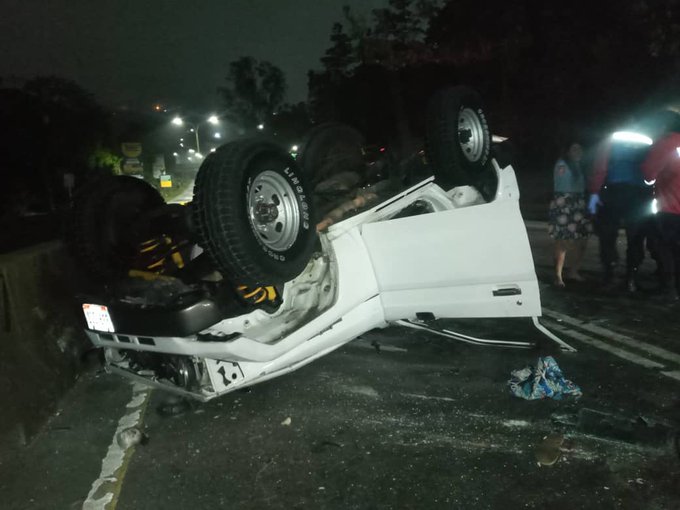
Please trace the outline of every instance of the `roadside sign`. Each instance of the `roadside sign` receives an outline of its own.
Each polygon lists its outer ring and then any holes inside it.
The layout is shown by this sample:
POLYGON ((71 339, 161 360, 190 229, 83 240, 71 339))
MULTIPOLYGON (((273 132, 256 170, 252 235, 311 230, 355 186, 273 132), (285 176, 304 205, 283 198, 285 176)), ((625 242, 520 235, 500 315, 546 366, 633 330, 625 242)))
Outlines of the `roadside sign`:
POLYGON ((152 166, 152 170, 154 178, 160 178, 161 175, 165 174, 165 162, 164 157, 161 155, 155 157, 152 166))
POLYGON ((123 160, 122 167, 123 174, 128 175, 139 175, 143 173, 143 166, 140 160, 136 158, 127 158, 123 160))
POLYGON ((126 158, 137 158, 141 155, 142 151, 142 144, 138 142, 123 142, 121 145, 121 150, 123 154, 126 158))
POLYGON ((171 175, 167 174, 162 174, 160 177, 160 184, 161 188, 171 188, 172 186, 172 180, 171 175))

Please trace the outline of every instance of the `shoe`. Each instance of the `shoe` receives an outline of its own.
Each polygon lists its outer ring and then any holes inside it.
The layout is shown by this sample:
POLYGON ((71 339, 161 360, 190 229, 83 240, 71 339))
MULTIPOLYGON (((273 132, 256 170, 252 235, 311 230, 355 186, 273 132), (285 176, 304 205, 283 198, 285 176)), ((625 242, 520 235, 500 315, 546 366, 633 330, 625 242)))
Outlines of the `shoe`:
POLYGON ((605 278, 600 288, 604 292, 608 293, 617 292, 621 292, 621 282, 614 279, 605 278))
POLYGON ((578 282, 585 282, 586 280, 579 272, 575 271, 571 271, 567 273, 566 279, 578 282))
POLYGON ((656 301, 663 305, 674 305, 680 303, 680 297, 676 289, 662 288, 659 293, 654 297, 656 301))
POLYGON ((628 293, 632 294, 637 293, 640 289, 637 280, 638 268, 634 268, 627 271, 626 285, 626 289, 628 293))
POLYGON ((560 289, 564 289, 566 286, 563 280, 559 279, 556 278, 553 282, 553 286, 560 289))

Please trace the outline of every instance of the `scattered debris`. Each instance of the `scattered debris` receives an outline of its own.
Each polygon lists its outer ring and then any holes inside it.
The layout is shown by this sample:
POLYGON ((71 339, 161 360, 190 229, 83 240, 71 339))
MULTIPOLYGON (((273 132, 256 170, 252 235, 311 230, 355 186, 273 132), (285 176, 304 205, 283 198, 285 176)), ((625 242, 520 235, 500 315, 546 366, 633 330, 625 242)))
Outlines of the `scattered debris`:
POLYGON ((534 453, 538 466, 552 466, 558 461, 564 451, 568 450, 565 445, 565 437, 561 434, 551 434, 543 438, 542 442, 537 446, 534 453))
POLYGON ((512 394, 518 397, 530 400, 549 398, 560 400, 565 396, 571 395, 579 398, 582 394, 581 389, 571 381, 565 379, 561 370, 552 356, 548 356, 544 358, 539 357, 535 369, 532 365, 519 370, 511 371, 511 378, 508 382, 512 394))
POLYGON ((158 414, 164 417, 170 417, 184 414, 194 407, 194 402, 186 398, 174 395, 169 395, 157 408, 158 414))
POLYGON ((292 422, 292 421, 291 417, 288 417, 280 423, 282 424, 280 425, 285 426, 290 426, 292 422))
POLYGON ((577 413, 552 416, 553 422, 566 426, 573 427, 579 432, 601 438, 654 447, 663 447, 673 442, 673 438, 676 433, 673 429, 672 424, 646 416, 606 412, 589 408, 581 408, 577 413))
POLYGON ((313 453, 319 453, 326 450, 330 450, 330 447, 337 448, 342 448, 343 446, 342 444, 332 441, 328 440, 324 440, 312 445, 310 451, 313 453))
MULTIPOLYGON (((571 429, 575 432, 606 441, 617 441, 621 443, 627 443, 639 447, 655 449, 659 452, 671 450, 680 459, 680 433, 673 422, 654 417, 629 414, 608 412, 587 408, 581 408, 577 413, 552 414, 552 420, 554 424, 571 429)), ((645 483, 643 479, 639 478, 628 482, 641 485, 645 483)))
POLYGON ((117 439, 118 444, 122 449, 126 449, 132 446, 140 444, 145 444, 148 440, 148 436, 141 431, 138 427, 131 427, 122 431, 118 434, 117 439))

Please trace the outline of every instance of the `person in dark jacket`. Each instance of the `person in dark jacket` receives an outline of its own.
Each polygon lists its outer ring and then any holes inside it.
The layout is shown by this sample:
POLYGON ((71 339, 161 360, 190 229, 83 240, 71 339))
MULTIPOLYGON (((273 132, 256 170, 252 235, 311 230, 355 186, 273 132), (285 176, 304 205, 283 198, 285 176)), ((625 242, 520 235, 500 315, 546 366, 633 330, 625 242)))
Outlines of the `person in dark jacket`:
POLYGON ((664 298, 671 302, 677 302, 679 289, 678 275, 680 268, 680 132, 668 132, 666 135, 655 141, 641 167, 644 176, 647 181, 655 181, 658 212, 656 218, 659 236, 658 250, 661 263, 661 286, 664 298))
POLYGON ((650 138, 640 133, 632 132, 616 132, 601 147, 595 161, 592 175, 588 186, 590 194, 588 209, 596 218, 596 229, 600 242, 600 259, 603 267, 605 285, 614 284, 614 269, 619 259, 616 246, 619 228, 623 226, 626 232, 627 243, 626 258, 626 285, 628 290, 634 293, 637 289, 637 275, 638 269, 644 258, 644 244, 646 232, 646 221, 651 213, 652 188, 646 184, 640 167, 652 142, 650 138))

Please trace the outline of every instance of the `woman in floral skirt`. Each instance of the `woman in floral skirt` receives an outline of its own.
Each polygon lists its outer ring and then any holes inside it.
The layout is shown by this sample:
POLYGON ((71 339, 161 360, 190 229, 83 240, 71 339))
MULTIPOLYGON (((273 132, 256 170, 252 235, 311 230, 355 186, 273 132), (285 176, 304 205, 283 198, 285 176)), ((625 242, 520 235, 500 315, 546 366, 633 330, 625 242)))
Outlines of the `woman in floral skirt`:
POLYGON ((554 250, 555 271, 554 285, 561 288, 565 286, 563 273, 567 251, 573 253, 573 259, 566 274, 566 279, 583 281, 583 277, 579 274, 580 267, 586 248, 588 238, 592 230, 591 223, 587 214, 585 198, 585 174, 581 166, 583 155, 582 145, 575 142, 570 144, 564 156, 557 161, 554 168, 554 196, 549 209, 549 235, 555 241, 554 250))

